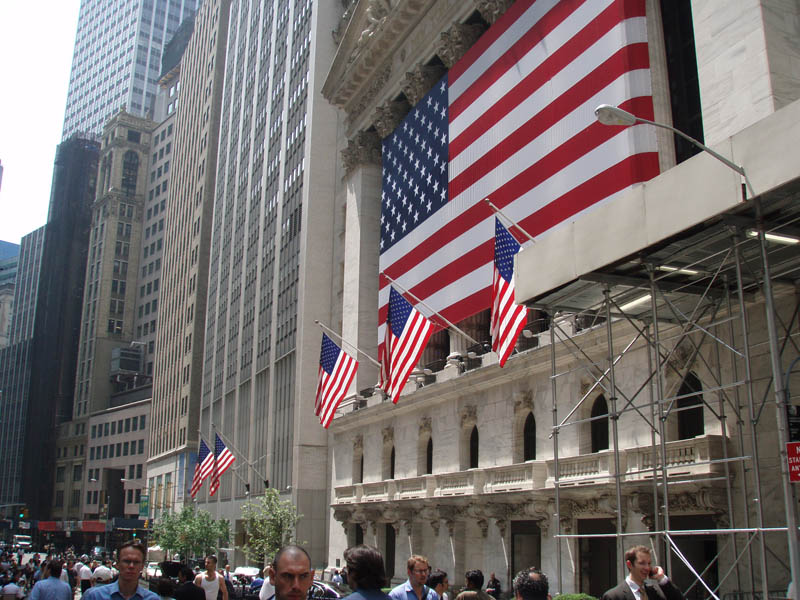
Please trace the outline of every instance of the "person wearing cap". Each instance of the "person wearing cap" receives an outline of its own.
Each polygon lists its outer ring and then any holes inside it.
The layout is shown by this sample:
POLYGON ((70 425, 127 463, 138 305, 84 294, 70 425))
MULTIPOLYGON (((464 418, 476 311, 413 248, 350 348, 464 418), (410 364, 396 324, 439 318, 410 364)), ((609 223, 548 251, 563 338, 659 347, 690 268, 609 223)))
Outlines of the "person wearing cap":
POLYGON ((113 574, 110 568, 103 564, 99 564, 94 570, 92 574, 92 586, 104 585, 110 583, 113 577, 113 574))

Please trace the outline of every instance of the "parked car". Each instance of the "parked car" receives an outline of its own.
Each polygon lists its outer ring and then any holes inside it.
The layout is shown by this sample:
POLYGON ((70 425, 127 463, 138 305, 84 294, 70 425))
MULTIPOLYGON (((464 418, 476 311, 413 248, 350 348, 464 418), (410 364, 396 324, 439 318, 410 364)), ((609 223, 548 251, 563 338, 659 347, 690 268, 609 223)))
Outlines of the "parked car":
POLYGON ((148 562, 145 571, 145 579, 148 580, 154 577, 161 577, 161 570, 159 566, 159 563, 155 562, 148 562))
POLYGON ((351 592, 349 588, 343 585, 339 585, 331 582, 325 581, 314 580, 308 594, 308 599, 335 599, 342 598, 350 594, 351 592))
MULTIPOLYGON (((165 579, 170 580, 173 585, 174 586, 178 585, 178 574, 181 567, 182 563, 175 561, 161 561, 152 571, 157 574, 148 577, 149 583, 149 589, 155 593, 159 593, 159 584, 165 579)), ((151 562, 148 566, 148 571, 150 568, 151 562)))

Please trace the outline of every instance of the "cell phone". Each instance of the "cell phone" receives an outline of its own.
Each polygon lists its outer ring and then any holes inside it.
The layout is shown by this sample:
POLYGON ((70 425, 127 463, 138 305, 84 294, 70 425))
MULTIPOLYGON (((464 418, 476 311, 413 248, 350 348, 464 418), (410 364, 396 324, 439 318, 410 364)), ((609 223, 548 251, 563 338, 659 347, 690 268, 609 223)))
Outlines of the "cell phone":
POLYGON ((654 577, 657 572, 657 569, 651 567, 651 568, 649 572, 649 577, 652 578, 654 577))

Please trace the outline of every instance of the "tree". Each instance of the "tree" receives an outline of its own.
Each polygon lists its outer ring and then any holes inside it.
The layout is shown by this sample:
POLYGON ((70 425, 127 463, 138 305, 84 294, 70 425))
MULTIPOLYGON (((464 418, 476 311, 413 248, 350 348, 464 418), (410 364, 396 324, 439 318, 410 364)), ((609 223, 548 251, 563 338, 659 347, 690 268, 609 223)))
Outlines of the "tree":
POLYGON ((196 511, 193 505, 183 506, 181 513, 171 513, 163 515, 154 526, 152 537, 156 543, 169 553, 178 552, 183 559, 193 556, 201 556, 215 552, 220 544, 227 544, 230 537, 230 525, 226 519, 215 521, 207 511, 200 510, 196 511))
POLYGON ((243 505, 241 511, 244 522, 244 528, 246 536, 246 542, 243 547, 245 554, 252 559, 266 562, 282 547, 288 544, 297 543, 296 534, 296 525, 302 515, 297 513, 296 508, 290 500, 280 500, 277 490, 268 487, 265 491, 264 496, 243 505))

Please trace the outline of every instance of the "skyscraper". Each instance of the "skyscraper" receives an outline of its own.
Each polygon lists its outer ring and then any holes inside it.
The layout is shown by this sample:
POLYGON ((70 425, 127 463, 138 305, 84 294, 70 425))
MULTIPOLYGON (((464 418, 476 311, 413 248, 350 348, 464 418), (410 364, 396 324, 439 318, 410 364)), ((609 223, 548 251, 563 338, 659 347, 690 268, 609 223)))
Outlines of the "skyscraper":
POLYGON ((234 522, 242 502, 263 489, 264 481, 293 501, 304 517, 298 527, 298 538, 307 541, 314 565, 324 560, 326 508, 327 435, 313 411, 321 334, 314 319, 329 321, 333 281, 339 273, 332 255, 333 222, 340 217, 333 205, 336 182, 331 155, 336 135, 334 108, 322 98, 320 88, 329 68, 334 45, 330 34, 341 17, 336 2, 303 0, 232 2, 211 248, 200 424, 202 434, 212 441, 218 432, 237 457, 237 470, 224 473, 220 490, 209 502, 220 501, 215 511, 234 522))
POLYGON ((184 20, 195 12, 199 0, 116 0, 110 1, 82 0, 79 15, 63 129, 62 138, 66 139, 75 132, 99 135, 105 123, 124 106, 129 113, 144 117, 150 109, 161 70, 162 50, 184 20))
POLYGON ((20 502, 20 471, 30 379, 30 365, 29 360, 44 238, 45 225, 21 238, 21 242, 14 288, 13 310, 9 335, 9 346, 0 349, 0 427, 0 454, 4 457, 0 469, 0 504, 9 505, 20 502))
MULTIPOLYGON (((212 210, 215 185, 217 148, 230 0, 206 0, 198 10, 193 32, 180 64, 180 106, 175 114, 174 139, 161 144, 151 163, 151 177, 155 183, 164 175, 164 168, 169 167, 170 177, 168 196, 164 205, 167 214, 153 215, 150 228, 158 224, 157 240, 163 239, 163 258, 157 257, 152 275, 149 265, 154 261, 148 258, 146 285, 160 280, 159 313, 155 338, 152 412, 147 470, 150 492, 151 516, 158 518, 162 510, 182 505, 186 470, 193 467, 190 457, 196 448, 201 379, 204 324, 212 210)), ((168 85, 178 87, 178 81, 167 81, 168 85)), ((149 293, 145 287, 144 307, 149 293)), ((162 200, 167 188, 162 184, 162 200)), ((172 127, 170 122, 167 126, 167 137, 172 127)))

